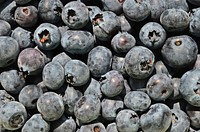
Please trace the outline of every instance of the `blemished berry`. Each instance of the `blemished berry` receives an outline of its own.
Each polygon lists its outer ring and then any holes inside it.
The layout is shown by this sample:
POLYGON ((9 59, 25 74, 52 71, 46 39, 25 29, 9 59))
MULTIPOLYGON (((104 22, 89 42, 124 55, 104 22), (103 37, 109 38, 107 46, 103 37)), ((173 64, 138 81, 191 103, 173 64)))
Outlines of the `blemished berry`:
POLYGON ((36 132, 34 131, 41 132, 49 132, 50 130, 50 123, 46 121, 43 119, 41 114, 33 114, 35 115, 31 115, 33 116, 28 120, 27 121, 22 128, 21 132, 36 132))
POLYGON ((53 92, 48 92, 44 93, 42 96, 41 95, 37 101, 37 109, 42 116, 46 121, 54 121, 58 119, 63 115, 64 111, 64 104, 62 98, 62 97, 57 94, 53 92))
POLYGON ((200 76, 200 69, 197 69, 188 71, 186 73, 185 72, 181 78, 180 83, 180 88, 179 90, 181 94, 186 101, 193 106, 200 107, 200 88, 199 86, 200 82, 199 84, 200 76))
POLYGON ((40 17, 42 20, 42 21, 50 23, 56 23, 60 21, 61 20, 61 16, 63 5, 63 3, 59 0, 40 0, 39 4, 38 5, 38 13, 40 17))
POLYGON ((72 54, 82 54, 80 55, 88 53, 94 46, 95 41, 94 37, 91 33, 87 31, 71 30, 67 30, 62 37, 61 42, 61 44, 63 48, 66 52, 68 52, 72 54))
POLYGON ((135 111, 144 111, 148 109, 151 104, 151 100, 149 96, 144 92, 140 91, 132 91, 128 93, 127 93, 124 98, 124 103, 126 107, 135 111))
POLYGON ((20 92, 18 96, 19 102, 23 104, 27 109, 32 109, 36 108, 36 103, 38 99, 42 94, 43 96, 43 92, 41 88, 35 85, 26 85, 20 92))
POLYGON ((20 51, 20 49, 19 45, 16 40, 11 37, 7 36, 0 36, 0 48, 1 46, 0 51, 0 67, 3 68, 1 67, 6 67, 14 63, 15 62, 20 51))
POLYGON ((1 98, 0 103, 0 107, 8 102, 15 101, 15 98, 9 94, 6 90, 0 90, 0 100, 1 98))
POLYGON ((118 132, 116 123, 112 123, 108 124, 106 128, 107 132, 118 132))
POLYGON ((185 11, 181 9, 176 9, 172 8, 174 9, 168 9, 163 12, 160 16, 160 21, 161 25, 165 28, 166 31, 173 32, 179 32, 185 30, 189 25, 190 19, 189 14, 185 11))
POLYGON ((44 50, 52 50, 56 48, 60 43, 61 39, 61 35, 59 30, 58 27, 52 24, 48 23, 43 23, 41 24, 40 24, 34 32, 34 38, 35 42, 39 48, 43 49, 44 50))
POLYGON ((14 0, 17 4, 22 5, 29 3, 29 2, 33 0, 14 0))
POLYGON ((44 66, 42 73, 42 78, 45 86, 46 85, 49 89, 53 90, 56 90, 60 88, 63 84, 65 80, 64 69, 60 63, 56 62, 50 62, 44 66))
POLYGON ((104 95, 108 97, 112 97, 116 96, 120 94, 124 88, 124 79, 121 73, 115 70, 112 70, 110 71, 105 74, 101 76, 100 80, 101 90, 104 95))
POLYGON ((12 102, 7 102, 7 103, 1 106, 0 113, 0 122, 5 129, 8 130, 16 130, 21 128, 25 123, 27 119, 27 112, 23 104, 20 103, 16 101, 10 101, 12 102))
POLYGON ((135 111, 128 109, 124 109, 122 110, 117 114, 116 121, 117 128, 119 132, 137 132, 140 126, 139 122, 140 123, 139 117, 135 111))
POLYGON ((189 15, 190 15, 189 31, 191 34, 197 37, 200 37, 200 34, 199 36, 200 32, 200 24, 198 22, 200 18, 199 19, 200 15, 200 8, 195 8, 193 9, 192 9, 189 15))
POLYGON ((81 97, 76 103, 74 109, 74 114, 76 118, 77 119, 82 123, 88 123, 98 118, 100 114, 101 106, 100 100, 99 100, 97 96, 96 98, 94 95, 85 95, 81 97))
POLYGON ((117 53, 127 53, 131 48, 135 46, 136 42, 135 38, 130 34, 126 32, 120 32, 114 36, 111 41, 111 46, 113 50, 117 53))
POLYGON ((72 60, 68 61, 65 65, 64 69, 65 73, 66 82, 72 85, 73 86, 81 86, 85 84, 89 81, 90 76, 90 72, 88 66, 83 62, 79 60, 72 60))
POLYGON ((194 63, 197 57, 198 51, 198 49, 197 44, 193 38, 187 35, 179 35, 181 36, 176 36, 170 37, 166 40, 164 45, 163 46, 161 50, 161 52, 163 59, 164 62, 171 67, 176 68, 181 68, 186 67, 194 63))
POLYGON ((147 18, 150 14, 150 9, 147 2, 143 0, 125 0, 123 4, 123 11, 126 17, 132 21, 133 21, 137 22, 142 21, 147 18))
POLYGON ((154 69, 154 65, 155 57, 151 50, 148 49, 148 48, 141 46, 134 46, 133 48, 129 50, 125 57, 125 68, 128 75, 133 78, 138 79, 142 79, 146 78, 150 76, 154 69))
POLYGON ((17 7, 17 9, 15 11, 14 17, 17 23, 22 27, 32 27, 37 23, 38 19, 38 11, 36 7, 34 6, 24 6, 22 7, 17 7))
POLYGON ((121 14, 122 12, 122 6, 124 1, 122 0, 123 1, 117 0, 101 0, 103 6, 103 10, 110 11, 111 11, 117 14, 121 14))
POLYGON ((70 58, 65 52, 61 52, 63 53, 60 53, 52 58, 52 62, 58 62, 59 63, 64 67, 67 62, 71 60, 71 56, 70 58))
POLYGON ((186 108, 186 112, 188 116, 192 127, 199 129, 200 129, 200 115, 199 117, 200 113, 200 108, 198 107, 193 106, 191 105, 187 105, 186 108))
POLYGON ((101 123, 92 123, 94 124, 83 125, 81 126, 79 132, 107 132, 105 126, 101 123))
POLYGON ((95 47, 89 52, 87 61, 87 65, 90 71, 92 76, 95 77, 101 77, 101 75, 103 75, 108 72, 111 68, 112 58, 112 52, 107 48, 103 46, 97 46, 95 47))
POLYGON ((28 75, 35 75, 41 72, 43 67, 44 67, 48 60, 46 56, 40 51, 36 49, 32 48, 27 48, 23 50, 22 50, 19 55, 18 58, 17 62, 18 64, 19 70, 28 75))
POLYGON ((143 131, 146 132, 153 132, 151 131, 161 132, 165 131, 170 127, 172 120, 172 113, 169 107, 166 105, 162 103, 157 103, 152 105, 151 105, 148 112, 142 115, 141 114, 140 121, 140 125, 143 131))
POLYGON ((157 49, 162 47, 166 39, 166 37, 167 35, 165 30, 159 23, 155 22, 149 22, 147 23, 140 29, 139 36, 140 39, 144 45, 145 46, 151 49, 157 49))
POLYGON ((14 70, 5 71, 0 74, 0 82, 2 86, 6 91, 11 93, 14 94, 18 94, 25 85, 26 81, 25 83, 25 79, 21 73, 16 70, 12 69, 14 70))
POLYGON ((79 29, 84 27, 89 21, 89 12, 87 6, 83 3, 79 1, 70 1, 72 2, 68 2, 63 8, 62 13, 62 19, 63 21, 69 28, 74 29, 79 29))
POLYGON ((120 27, 120 22, 118 16, 114 13, 110 11, 102 11, 102 12, 94 16, 92 20, 93 30, 93 32, 96 37, 97 38, 102 41, 107 41, 111 40, 113 36, 119 32, 121 28, 120 27))
POLYGON ((120 110, 124 108, 124 104, 123 101, 118 100, 104 99, 103 99, 101 103, 101 109, 102 117, 107 120, 112 121, 114 121, 117 115, 118 110, 120 110))
POLYGON ((148 94, 153 100, 158 101, 163 101, 167 99, 172 93, 174 89, 172 79, 167 75, 163 73, 159 73, 154 75, 148 80, 148 81, 146 85, 147 92, 148 94))
POLYGON ((4 20, 0 20, 0 36, 9 36, 11 33, 11 26, 8 22, 4 20))

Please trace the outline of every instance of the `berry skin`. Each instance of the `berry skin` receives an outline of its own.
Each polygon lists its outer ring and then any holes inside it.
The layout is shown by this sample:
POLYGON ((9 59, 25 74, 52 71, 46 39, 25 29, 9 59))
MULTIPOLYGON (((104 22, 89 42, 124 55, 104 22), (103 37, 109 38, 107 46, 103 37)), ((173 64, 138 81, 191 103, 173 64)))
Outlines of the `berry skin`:
POLYGON ((100 8, 97 6, 87 6, 88 8, 90 20, 92 21, 93 18, 98 14, 102 12, 100 8))
POLYGON ((168 7, 168 9, 176 8, 177 9, 181 9, 187 12, 189 11, 189 7, 187 1, 185 0, 175 0, 177 1, 171 0, 166 0, 166 3, 168 7))
POLYGON ((190 15, 189 31, 191 34, 197 37, 200 37, 200 34, 199 36, 200 32, 200 24, 198 22, 200 18, 199 19, 200 15, 200 8, 195 8, 191 10, 190 15))
POLYGON ((174 9, 168 9, 163 12, 160 16, 160 22, 161 24, 167 31, 172 32, 176 32, 180 31, 178 32, 185 30, 189 25, 190 20, 189 16, 187 12, 181 9, 176 9, 172 8, 174 9))
POLYGON ((61 39, 61 35, 59 30, 58 27, 52 24, 48 23, 44 23, 40 24, 37 28, 34 33, 34 38, 35 42, 38 46, 40 48, 44 50, 52 50, 56 48, 60 43, 61 39))
POLYGON ((82 123, 88 123, 96 119, 97 119, 100 114, 101 104, 99 99, 93 95, 85 95, 81 97, 76 103, 74 109, 74 114, 77 119, 82 123))
POLYGON ((11 26, 8 22, 4 20, 0 20, 0 36, 9 36, 11 32, 11 26))
POLYGON ((24 106, 20 103, 16 101, 10 101, 12 102, 7 102, 7 103, 1 106, 0 113, 0 122, 5 129, 10 130, 15 130, 19 129, 23 126, 27 119, 27 112, 24 106))
POLYGON ((94 46, 95 40, 93 36, 90 32, 86 31, 81 31, 67 30, 62 37, 61 42, 61 44, 63 48, 66 52, 68 52, 72 54, 82 54, 80 55, 88 53, 94 46))
POLYGON ((200 129, 200 108, 199 107, 195 107, 188 104, 186 107, 186 112, 189 117, 191 125, 190 126, 195 128, 200 129))
POLYGON ((138 79, 142 79, 146 78, 151 75, 152 71, 153 73, 155 57, 153 53, 148 49, 146 47, 140 46, 135 46, 126 54, 125 59, 125 68, 128 75, 133 78, 138 79))
POLYGON ((176 36, 170 37, 166 40, 164 45, 163 46, 161 50, 161 52, 163 59, 164 62, 171 67, 176 68, 181 68, 186 67, 194 63, 197 57, 198 51, 197 43, 194 40, 194 39, 187 35, 179 35, 181 36, 176 36))
POLYGON ((15 11, 14 17, 16 21, 20 26, 25 27, 32 27, 37 23, 38 17, 38 11, 36 7, 32 6, 25 6, 21 7, 17 7, 17 9, 15 11))
POLYGON ((112 58, 112 53, 108 48, 101 46, 97 46, 95 47, 89 52, 87 61, 87 65, 90 71, 92 76, 95 77, 101 77, 101 75, 103 75, 108 72, 111 68, 112 58))
POLYGON ((92 123, 94 124, 83 125, 81 126, 79 132, 107 132, 105 126, 101 123, 92 123))
POLYGON ((132 28, 131 24, 125 16, 124 14, 120 14, 122 15, 118 16, 119 18, 121 30, 122 32, 126 32, 131 33, 133 29, 132 28))
POLYGON ((157 49, 162 47, 166 39, 166 35, 167 35, 165 30, 164 29, 159 23, 155 22, 149 22, 147 23, 140 29, 139 36, 140 39, 144 45, 145 46, 151 49, 157 49))
POLYGON ((63 21, 69 28, 74 29, 79 29, 84 27, 89 21, 89 12, 87 6, 83 3, 79 1, 70 1, 72 2, 68 2, 63 8, 62 13, 62 19, 63 21))
POLYGON ((15 98, 8 93, 4 90, 0 90, 0 100, 1 98, 0 103, 0 107, 8 102, 15 101, 15 98))
POLYGON ((14 63, 15 62, 20 51, 19 45, 16 40, 11 37, 7 36, 0 36, 0 48, 1 46, 0 51, 0 68, 8 66, 14 63))
POLYGON ((144 132, 153 132, 151 131, 159 132, 163 132, 167 130, 170 126, 172 121, 172 114, 170 108, 166 105, 161 103, 158 103, 151 105, 148 112, 145 114, 141 115, 140 119, 140 123, 141 127, 144 132))
POLYGON ((123 0, 122 1, 118 0, 101 0, 103 7, 103 9, 107 11, 111 11, 117 14, 121 14, 122 12, 122 8, 123 0))
POLYGON ((21 132, 36 132, 34 131, 41 132, 49 132, 50 130, 50 123, 46 121, 42 118, 41 114, 35 114, 28 120, 27 121, 22 128, 21 132))
POLYGON ((115 70, 119 72, 124 76, 128 76, 127 75, 124 65, 125 61, 125 58, 124 57, 120 57, 115 55, 112 57, 112 70, 115 70))
POLYGON ((118 132, 117 128, 116 123, 111 123, 109 124, 108 124, 106 128, 107 132, 118 132))
POLYGON ((56 90, 60 88, 63 84, 65 80, 64 69, 60 63, 56 62, 49 62, 49 63, 45 65, 43 69, 42 76, 44 84, 45 85, 50 89, 52 90, 56 90))
POLYGON ((65 52, 61 52, 63 53, 60 53, 57 55, 53 57, 52 62, 58 62, 59 63, 64 67, 67 62, 71 60, 71 59, 65 52))
POLYGON ((137 132, 139 128, 139 117, 135 111, 128 109, 124 109, 122 110, 117 114, 116 121, 117 128, 119 132, 137 132))
POLYGON ((38 5, 38 13, 41 19, 45 22, 52 23, 56 23, 60 21, 61 20, 61 16, 63 5, 61 1, 59 0, 41 0, 38 5))
POLYGON ((64 104, 62 98, 62 97, 57 94, 53 92, 47 92, 45 93, 41 96, 39 98, 37 102, 37 110, 39 111, 43 118, 44 119, 47 121, 54 121, 58 119, 63 115, 64 111, 64 104))
POLYGON ((66 78, 66 82, 72 85, 73 86, 81 86, 85 84, 89 81, 90 76, 90 72, 88 66, 83 62, 79 60, 72 60, 68 61, 65 65, 64 69, 66 78))

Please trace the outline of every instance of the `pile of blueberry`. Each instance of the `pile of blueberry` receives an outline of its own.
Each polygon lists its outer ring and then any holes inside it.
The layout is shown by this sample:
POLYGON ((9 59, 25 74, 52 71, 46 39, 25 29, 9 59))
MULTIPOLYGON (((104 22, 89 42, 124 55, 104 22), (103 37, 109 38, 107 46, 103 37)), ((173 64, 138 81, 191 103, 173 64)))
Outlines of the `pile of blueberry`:
POLYGON ((200 44, 200 0, 0 0, 0 132, 114 132, 200 132, 200 56, 199 52, 200 44))

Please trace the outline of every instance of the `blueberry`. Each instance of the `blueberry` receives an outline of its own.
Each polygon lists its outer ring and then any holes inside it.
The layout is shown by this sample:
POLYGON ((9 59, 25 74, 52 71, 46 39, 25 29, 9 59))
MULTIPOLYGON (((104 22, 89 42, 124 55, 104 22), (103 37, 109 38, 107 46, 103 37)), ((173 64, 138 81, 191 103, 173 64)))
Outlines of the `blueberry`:
POLYGON ((90 32, 86 31, 79 31, 71 30, 67 30, 62 37, 61 42, 61 44, 63 48, 66 52, 68 52, 72 54, 85 54, 89 52, 94 46, 95 40, 93 36, 90 32))
POLYGON ((85 95, 81 97, 76 103, 74 109, 74 114, 77 119, 82 123, 88 123, 96 119, 97 119, 100 114, 101 104, 99 99, 93 95, 85 95))
POLYGON ((154 66, 155 57, 153 53, 148 49, 146 47, 140 46, 135 46, 126 54, 125 59, 125 68, 128 75, 133 78, 139 79, 143 79, 148 77, 153 72, 154 66))
POLYGON ((119 132, 137 132, 140 126, 139 125, 139 117, 135 111, 128 109, 124 109, 122 110, 117 114, 116 121, 117 128, 119 132))
POLYGON ((3 127, 7 130, 15 130, 19 129, 23 126, 27 119, 27 112, 24 106, 20 103, 16 101, 10 101, 12 102, 7 102, 7 103, 1 106, 0 113, 0 120, 2 121, 0 121, 3 127))
POLYGON ((62 52, 53 57, 52 62, 58 62, 64 67, 67 62, 71 60, 71 56, 70 58, 65 52, 62 52))
POLYGON ((15 28, 12 32, 11 37, 15 39, 18 43, 20 47, 20 49, 29 48, 27 47, 32 47, 33 45, 33 34, 29 31, 20 27, 15 28))
POLYGON ((199 107, 195 107, 190 105, 187 105, 186 108, 186 112, 189 117, 191 125, 191 127, 193 127, 199 129, 200 129, 200 115, 199 117, 200 113, 200 108, 199 107))
POLYGON ((176 8, 177 9, 182 9, 186 11, 186 12, 189 11, 189 7, 187 1, 185 0, 174 0, 176 1, 172 0, 166 0, 166 3, 168 7, 168 9, 176 8))
POLYGON ((64 104, 62 98, 62 97, 57 94, 53 92, 48 92, 44 93, 42 96, 41 95, 37 101, 37 108, 38 110, 41 114, 43 118, 47 121, 54 121, 58 119, 63 115, 64 111, 64 104))
POLYGON ((180 93, 180 78, 172 78, 173 86, 173 92, 169 98, 170 99, 174 100, 179 99, 183 98, 182 97, 180 93))
POLYGON ((96 37, 97 38, 102 41, 107 41, 111 40, 114 35, 117 34, 120 29, 120 22, 118 16, 114 13, 110 11, 104 11, 94 16, 92 20, 93 30, 93 32, 96 37))
POLYGON ((119 110, 123 109, 124 105, 123 101, 118 100, 104 99, 103 99, 101 103, 102 117, 107 120, 112 121, 114 121, 117 115, 118 110, 119 110))
POLYGON ((186 35, 179 35, 181 36, 177 36, 169 37, 166 41, 162 48, 161 52, 164 62, 168 65, 174 68, 179 68, 186 67, 194 63, 197 57, 198 49, 197 44, 190 36, 186 35))
POLYGON ((15 62, 20 51, 19 45, 16 40, 8 36, 0 36, 0 60, 1 64, 0 62, 0 67, 5 67, 10 65, 14 63, 15 62))
POLYGON ((109 124, 108 124, 106 128, 107 132, 118 132, 117 128, 116 123, 111 123, 109 124))
POLYGON ((107 132, 105 126, 101 123, 92 123, 94 124, 83 125, 81 126, 79 132, 107 132))
POLYGON ((63 5, 61 1, 59 0, 40 0, 38 7, 38 13, 41 19, 45 22, 52 23, 56 23, 61 20, 61 16, 63 5))
POLYGON ((45 55, 43 53, 36 49, 32 48, 27 48, 23 50, 19 53, 18 60, 17 59, 18 66, 20 70, 21 71, 26 74, 29 75, 35 75, 41 72, 43 67, 44 67, 47 61, 47 59, 45 55))
POLYGON ((29 3, 29 2, 33 0, 14 0, 17 4, 22 5, 29 3))
POLYGON ((148 109, 148 108, 151 104, 151 100, 149 96, 144 92, 140 91, 132 91, 128 93, 127 93, 124 98, 124 103, 126 107, 135 111, 144 111, 148 109))
POLYGON ((65 91, 65 93, 63 97, 63 101, 65 106, 65 113, 67 113, 69 115, 73 115, 74 113, 74 107, 76 102, 82 97, 82 93, 79 91, 74 89, 74 87, 68 85, 65 91))
POLYGON ((99 98, 99 100, 102 96, 102 93, 100 88, 101 88, 99 81, 98 81, 93 78, 91 78, 91 81, 84 92, 84 95, 89 95, 90 94, 95 96, 99 98))
POLYGON ((173 109, 171 110, 172 114, 172 125, 170 129, 170 132, 178 132, 182 131, 183 132, 187 132, 189 130, 190 126, 190 121, 188 116, 184 111, 177 109, 173 109))
POLYGON ((54 49, 60 44, 61 36, 60 32, 57 26, 54 25, 49 23, 43 23, 41 24, 40 24, 37 28, 34 33, 34 38, 35 42, 38 46, 40 48, 44 50, 52 50, 54 49))
POLYGON ((38 99, 43 93, 42 89, 40 88, 35 85, 26 85, 20 92, 18 96, 19 102, 23 104, 26 108, 31 109, 37 108, 36 107, 36 103, 38 99))
POLYGON ((153 132, 151 131, 159 132, 163 132, 167 130, 170 126, 172 121, 172 113, 170 109, 167 105, 161 103, 158 103, 151 105, 148 112, 142 115, 141 115, 140 119, 140 123, 141 127, 144 132, 153 132))
POLYGON ((198 23, 200 14, 200 8, 195 8, 191 10, 190 15, 189 31, 191 34, 197 37, 200 37, 199 32, 200 34, 200 24, 198 23))
POLYGON ((173 87, 173 83, 171 78, 165 74, 161 73, 160 73, 153 75, 148 81, 146 87, 148 95, 154 100, 157 101, 163 101, 167 99, 172 93, 174 89, 173 87))
POLYGON ((137 22, 142 21, 147 18, 150 14, 150 9, 147 3, 143 0, 125 0, 123 4, 123 11, 126 17, 132 21, 133 21, 137 22))
POLYGON ((87 65, 90 71, 92 76, 95 77, 102 77, 100 76, 106 73, 111 69, 112 57, 112 52, 107 48, 103 46, 97 46, 95 47, 89 52, 87 61, 87 65))
POLYGON ((90 20, 92 21, 93 18, 98 14, 102 12, 100 8, 97 6, 87 6, 89 13, 90 20))
POLYGON ((188 2, 194 5, 200 6, 198 5, 200 5, 200 1, 198 0, 188 0, 188 2))
POLYGON ((41 132, 49 132, 50 130, 50 123, 46 121, 43 119, 41 114, 35 114, 28 120, 27 121, 22 128, 21 132, 36 132, 34 131, 41 132))
POLYGON ((81 86, 85 84, 89 81, 90 76, 90 72, 88 66, 83 62, 79 60, 72 60, 68 61, 65 65, 64 70, 65 70, 66 82, 74 86, 81 86))
POLYGON ((179 90, 184 99, 190 104, 194 106, 200 107, 200 96, 199 98, 200 92, 199 84, 200 76, 200 70, 198 69, 193 70, 187 71, 186 74, 185 72, 181 78, 180 83, 180 88, 179 90))
POLYGON ((0 28, 1 26, 0 31, 0 36, 9 36, 11 33, 11 26, 8 22, 4 20, 0 20, 0 28))
POLYGON ((6 91, 14 94, 18 94, 25 85, 25 83, 26 83, 24 78, 23 75, 16 70, 12 69, 14 70, 5 71, 0 74, 1 75, 1 79, 0 81, 2 86, 6 91))
POLYGON ((124 14, 120 14, 122 15, 118 16, 119 18, 121 30, 122 32, 126 32, 131 33, 133 29, 131 24, 125 16, 124 14))
POLYGON ((58 126, 52 131, 55 132, 75 132, 76 128, 76 123, 72 117, 66 117, 62 116, 60 119, 54 122, 52 122, 58 126))
POLYGON ((200 54, 197 54, 197 58, 193 67, 193 69, 197 69, 200 68, 200 54))
POLYGON ((24 6, 22 7, 17 7, 15 11, 14 17, 16 21, 20 26, 25 27, 32 27, 37 23, 38 17, 38 11, 36 7, 32 6, 24 6))
MULTIPOLYGON (((4 90, 0 90, 0 107, 8 102, 13 101, 15 101, 15 98, 8 93, 4 90)), ((0 128, 0 130, 1 130, 1 129, 0 128)))
POLYGON ((137 79, 130 77, 129 77, 128 81, 132 90, 140 90, 144 88, 145 88, 149 78, 141 79, 137 79))
POLYGON ((147 23, 140 29, 139 36, 140 39, 144 45, 145 46, 151 49, 157 49, 162 47, 166 39, 166 37, 167 35, 165 30, 164 29, 159 23, 155 22, 149 22, 147 23))
POLYGON ((112 58, 112 70, 116 70, 122 74, 123 76, 127 76, 127 74, 124 66, 125 60, 125 58, 123 57, 118 56, 114 55, 112 58))
POLYGON ((181 9, 176 9, 172 8, 174 9, 166 9, 160 16, 160 22, 165 29, 170 32, 176 32, 180 31, 178 32, 185 30, 189 25, 190 20, 189 16, 187 12, 181 9))
POLYGON ((114 36, 111 41, 111 46, 113 50, 117 53, 127 53, 131 48, 135 46, 136 42, 135 38, 130 34, 126 32, 120 32, 114 36))
POLYGON ((42 74, 43 81, 44 83, 48 88, 52 90, 56 90, 60 88, 63 84, 65 80, 64 69, 60 63, 56 62, 50 62, 44 66, 42 74))
POLYGON ((110 11, 111 11, 117 14, 121 14, 122 12, 122 7, 124 0, 101 0, 103 7, 103 9, 107 11, 107 10, 110 11))
POLYGON ((102 93, 108 97, 112 97, 116 96, 120 94, 124 88, 124 79, 122 75, 122 74, 115 70, 112 70, 110 71, 105 74, 101 76, 100 81, 101 89, 102 93))
POLYGON ((168 69, 167 68, 163 62, 162 61, 158 61, 155 63, 155 67, 156 73, 163 73, 169 75, 167 76, 171 76, 169 73, 168 69))
POLYGON ((68 29, 69 31, 69 27, 65 25, 63 26, 59 26, 58 28, 60 32, 61 36, 61 38, 68 29))
POLYGON ((63 8, 62 13, 62 19, 65 24, 70 28, 73 29, 79 29, 84 27, 89 21, 89 12, 86 5, 83 3, 79 1, 70 1, 72 2, 68 2, 63 8))

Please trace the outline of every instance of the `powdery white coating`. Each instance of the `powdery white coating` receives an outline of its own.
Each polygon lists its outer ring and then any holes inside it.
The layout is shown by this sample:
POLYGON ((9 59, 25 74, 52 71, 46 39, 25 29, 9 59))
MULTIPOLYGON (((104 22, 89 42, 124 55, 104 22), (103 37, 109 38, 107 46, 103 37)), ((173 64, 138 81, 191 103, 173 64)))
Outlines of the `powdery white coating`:
POLYGON ((186 108, 186 112, 189 117, 191 126, 198 129, 200 128, 200 108, 199 107, 195 107, 190 105, 187 105, 186 108))
POLYGON ((166 3, 168 7, 168 9, 170 9, 174 8, 178 9, 182 9, 187 12, 189 11, 189 7, 187 1, 188 0, 166 0, 165 4, 166 3))
POLYGON ((0 31, 0 36, 9 36, 11 32, 11 26, 8 22, 4 20, 0 20, 0 28, 1 26, 0 31))
POLYGON ((163 132, 167 130, 170 126, 172 121, 172 114, 170 108, 166 105, 161 103, 158 103, 151 105, 148 112, 147 113, 142 115, 140 118, 140 123, 141 127, 144 132, 150 132, 154 131, 159 132, 163 132))
POLYGON ((131 109, 135 111, 145 111, 151 104, 151 100, 149 96, 144 92, 140 91, 132 91, 128 93, 127 93, 124 98, 124 103, 126 106, 126 107, 131 109))
POLYGON ((161 61, 156 61, 155 66, 156 73, 163 73, 168 75, 169 76, 170 76, 169 72, 167 68, 163 62, 161 61))
POLYGON ((70 58, 65 52, 62 52, 57 55, 53 57, 52 62, 58 62, 64 67, 67 62, 71 60, 71 56, 70 58))
POLYGON ((67 118, 63 121, 65 122, 60 123, 58 127, 53 130, 53 132, 75 132, 76 130, 76 123, 72 117, 68 117, 70 118, 67 118))
POLYGON ((111 123, 109 124, 108 124, 106 128, 107 132, 118 132, 117 128, 116 123, 111 123))
POLYGON ((140 120, 139 122, 139 117, 135 111, 128 109, 124 109, 122 110, 117 114, 116 121, 117 128, 119 132, 137 132, 140 126, 139 124, 140 120))
POLYGON ((19 129, 23 126, 27 119, 27 112, 24 106, 20 103, 16 101, 10 101, 12 102, 7 102, 7 103, 1 106, 0 113, 0 125, 1 123, 3 127, 8 130, 15 130, 19 129))
POLYGON ((65 70, 66 82, 72 85, 73 86, 81 86, 85 84, 89 81, 90 76, 90 72, 88 66, 83 62, 79 60, 72 60, 68 61, 65 65, 64 70, 65 70))
POLYGON ((0 100, 1 98, 0 103, 0 107, 8 102, 13 101, 15 101, 15 98, 8 93, 7 92, 6 90, 0 90, 0 100))
POLYGON ((19 45, 16 40, 11 37, 7 36, 0 36, 0 62, 1 62, 0 65, 1 68, 4 67, 8 66, 14 63, 15 62, 20 51, 19 45))
POLYGON ((105 10, 111 11, 117 14, 121 14, 122 13, 122 9, 123 1, 117 0, 101 0, 103 7, 104 11, 105 10))
POLYGON ((192 9, 189 15, 190 15, 189 31, 191 34, 197 37, 200 37, 199 33, 200 35, 200 24, 198 22, 200 19, 200 8, 195 8, 193 9, 192 9))
POLYGON ((100 114, 101 107, 101 103, 99 99, 100 98, 98 98, 93 95, 85 95, 81 97, 76 103, 74 109, 74 114, 77 119, 78 120, 82 123, 88 123, 96 119, 97 119, 97 118, 100 114))
POLYGON ((177 99, 181 99, 182 98, 182 94, 181 96, 179 89, 180 89, 180 78, 172 78, 173 86, 173 92, 170 96, 169 99, 176 100, 177 99))
POLYGON ((112 60, 112 70, 116 70, 122 74, 122 75, 127 76, 127 74, 124 66, 125 60, 125 58, 124 57, 120 57, 115 55, 113 55, 112 60))
POLYGON ((53 92, 47 92, 45 93, 41 96, 39 98, 37 102, 37 109, 42 116, 46 121, 54 121, 58 119, 63 115, 64 111, 64 104, 62 98, 62 97, 57 94, 53 92))
POLYGON ((33 116, 28 120, 27 121, 22 128, 21 132, 37 132, 35 131, 40 132, 49 132, 50 130, 50 123, 46 121, 42 118, 41 114, 33 114, 35 115, 31 115, 33 116))
POLYGON ((105 126, 101 123, 92 123, 94 124, 82 125, 79 131, 80 132, 107 132, 105 126))
POLYGON ((106 119, 106 120, 113 121, 114 121, 117 115, 118 110, 120 110, 124 108, 124 104, 123 101, 118 100, 104 99, 103 99, 101 103, 101 107, 102 117, 106 119))
POLYGON ((126 15, 122 14, 119 16, 118 15, 120 23, 121 27, 120 25, 121 29, 122 30, 120 31, 125 32, 131 33, 133 29, 132 28, 131 24, 125 16, 126 15))

